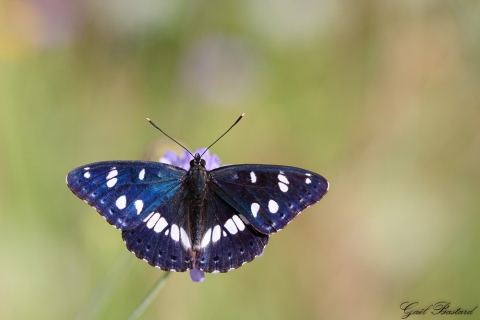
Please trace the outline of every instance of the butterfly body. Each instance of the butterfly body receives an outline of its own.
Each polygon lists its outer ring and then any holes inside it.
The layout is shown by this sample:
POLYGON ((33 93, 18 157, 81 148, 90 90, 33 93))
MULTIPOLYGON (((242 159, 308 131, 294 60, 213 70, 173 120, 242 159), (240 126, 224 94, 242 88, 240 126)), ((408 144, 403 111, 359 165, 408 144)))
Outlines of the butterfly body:
POLYGON ((213 273, 235 269, 261 255, 270 235, 282 229, 304 209, 320 200, 328 189, 328 182, 321 176, 313 172, 298 168, 284 166, 247 164, 226 166, 211 170, 206 169, 205 162, 197 152, 191 161, 189 171, 165 163, 138 161, 113 161, 93 163, 73 170, 67 175, 67 184, 73 193, 93 207, 111 224, 122 231, 122 236, 128 249, 138 257, 163 270, 184 271, 194 268, 213 273))

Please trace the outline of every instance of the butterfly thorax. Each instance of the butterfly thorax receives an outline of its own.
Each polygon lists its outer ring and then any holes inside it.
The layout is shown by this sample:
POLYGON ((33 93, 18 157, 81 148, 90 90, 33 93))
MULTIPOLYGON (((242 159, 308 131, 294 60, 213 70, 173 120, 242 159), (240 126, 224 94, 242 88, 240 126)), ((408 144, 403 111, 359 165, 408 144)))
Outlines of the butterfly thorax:
POLYGON ((200 155, 197 152, 194 159, 190 161, 190 169, 188 175, 188 186, 192 192, 195 198, 202 199, 205 192, 207 180, 208 179, 207 172, 205 165, 205 160, 201 159, 200 155))

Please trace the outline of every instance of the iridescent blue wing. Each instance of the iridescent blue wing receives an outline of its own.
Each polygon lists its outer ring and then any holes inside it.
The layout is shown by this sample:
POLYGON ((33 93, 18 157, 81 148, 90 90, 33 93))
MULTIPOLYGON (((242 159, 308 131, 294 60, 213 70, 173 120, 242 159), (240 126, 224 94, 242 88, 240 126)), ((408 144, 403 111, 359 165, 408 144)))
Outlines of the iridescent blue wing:
POLYGON ((93 207, 112 225, 123 231, 122 236, 128 249, 134 253, 137 257, 146 261, 150 264, 164 270, 185 271, 193 267, 193 257, 188 227, 188 192, 183 186, 183 182, 186 176, 186 171, 177 167, 156 162, 126 161, 110 161, 90 164, 76 169, 70 172, 67 177, 67 184, 73 193, 93 207))
POLYGON ((316 173, 298 168, 285 166, 249 164, 245 165, 236 165, 221 167, 211 171, 211 185, 217 195, 230 206, 235 209, 238 215, 245 219, 259 232, 265 234, 272 234, 282 229, 303 210, 321 199, 328 190, 328 183, 326 179, 316 173))
POLYGON ((328 183, 325 178, 313 172, 302 169, 292 167, 268 165, 233 165, 215 169, 209 172, 208 192, 205 203, 205 230, 203 234, 195 267, 207 272, 224 272, 237 268, 259 256, 268 242, 269 235, 283 228, 303 210, 321 199, 328 189, 328 183))
POLYGON ((121 230, 131 229, 139 225, 154 209, 159 207, 173 197, 180 188, 186 173, 183 169, 173 166, 156 162, 128 161, 108 161, 89 164, 72 170, 67 176, 67 184, 73 193, 97 210, 109 223, 121 230))
POLYGON ((261 255, 269 239, 269 235, 263 234, 254 229, 244 217, 232 206, 216 193, 214 189, 209 189, 205 201, 204 213, 205 220, 201 240, 197 249, 198 252, 195 267, 206 272, 216 273, 219 272, 225 272, 235 269, 261 255))

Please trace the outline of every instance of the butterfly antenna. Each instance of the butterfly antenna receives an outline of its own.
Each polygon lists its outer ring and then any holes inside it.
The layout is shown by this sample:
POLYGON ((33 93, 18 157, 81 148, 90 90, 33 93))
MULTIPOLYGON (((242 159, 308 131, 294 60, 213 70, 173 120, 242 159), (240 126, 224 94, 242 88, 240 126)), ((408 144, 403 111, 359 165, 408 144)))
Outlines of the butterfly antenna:
POLYGON ((161 132, 166 136, 176 143, 189 153, 193 157, 195 156, 185 147, 177 141, 171 137, 156 125, 151 119, 147 118, 146 118, 150 123, 153 126, 161 132))
POLYGON ((241 120, 245 114, 244 112, 233 124, 233 125, 217 139, 208 147, 206 149, 202 154, 201 156, 206 153, 207 149, 208 150, 217 142, 225 135, 241 120))

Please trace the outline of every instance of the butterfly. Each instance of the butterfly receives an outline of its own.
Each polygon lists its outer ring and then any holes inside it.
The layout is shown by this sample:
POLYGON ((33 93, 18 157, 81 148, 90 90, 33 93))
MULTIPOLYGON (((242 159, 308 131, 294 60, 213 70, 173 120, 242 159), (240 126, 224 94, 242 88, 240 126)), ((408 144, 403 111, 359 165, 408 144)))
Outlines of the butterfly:
MULTIPOLYGON (((128 249, 139 258, 162 270, 183 272, 194 268, 211 273, 226 272, 239 267, 261 255, 271 235, 282 229, 303 210, 320 200, 328 192, 328 181, 320 175, 311 171, 289 166, 254 164, 229 165, 210 170, 206 170, 206 163, 201 154, 196 153, 191 161, 189 170, 165 163, 146 161, 113 161, 97 162, 76 168, 67 175, 66 182, 73 193, 95 209, 114 227, 121 230, 123 239, 128 249)), ((212 145, 224 135, 241 119, 243 115, 221 136, 212 145)), ((166 134, 148 119, 158 129, 166 134)))

